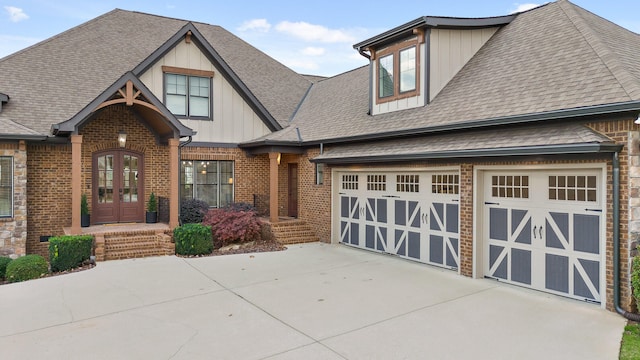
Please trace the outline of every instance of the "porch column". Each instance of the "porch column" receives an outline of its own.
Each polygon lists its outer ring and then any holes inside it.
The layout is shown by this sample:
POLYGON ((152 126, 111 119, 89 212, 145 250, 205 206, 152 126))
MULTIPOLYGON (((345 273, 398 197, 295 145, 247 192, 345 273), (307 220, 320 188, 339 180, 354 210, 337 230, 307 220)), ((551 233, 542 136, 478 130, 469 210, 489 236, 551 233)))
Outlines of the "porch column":
POLYGON ((169 166, 170 186, 169 202, 170 206, 169 213, 169 225, 172 230, 179 225, 179 154, 178 149, 179 143, 179 139, 172 138, 168 140, 169 148, 169 154, 170 162, 169 166))
POLYGON ((82 135, 71 135, 72 154, 71 185, 72 215, 71 234, 78 235, 76 234, 81 234, 81 200, 82 188, 81 184, 82 164, 82 135))
POLYGON ((279 217, 278 208, 278 159, 281 153, 273 152, 269 152, 270 166, 270 197, 269 201, 270 207, 270 221, 273 223, 278 222, 279 217))

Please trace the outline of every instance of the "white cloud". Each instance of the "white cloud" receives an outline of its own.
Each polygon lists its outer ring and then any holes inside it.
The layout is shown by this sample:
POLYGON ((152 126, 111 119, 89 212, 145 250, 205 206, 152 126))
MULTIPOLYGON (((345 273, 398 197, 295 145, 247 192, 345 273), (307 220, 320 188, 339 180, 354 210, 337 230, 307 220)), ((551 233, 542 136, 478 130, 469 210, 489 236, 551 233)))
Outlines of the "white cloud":
POLYGON ((5 11, 6 10, 9 15, 11 21, 16 23, 25 20, 29 18, 29 17, 23 10, 23 9, 12 6, 4 6, 5 11))
POLYGON ((530 3, 526 3, 522 4, 516 3, 514 5, 516 8, 514 10, 510 11, 510 13, 514 13, 526 11, 532 9, 541 5, 542 4, 530 3))
POLYGON ((355 41, 354 37, 341 30, 333 30, 321 25, 316 25, 305 22, 295 22, 283 21, 276 25, 276 30, 283 33, 299 38, 306 41, 317 41, 325 43, 337 43, 346 42, 350 43, 355 41))
POLYGON ((253 19, 243 22, 242 25, 237 29, 240 31, 249 31, 253 30, 261 32, 267 32, 270 30, 271 26, 266 19, 253 19))
POLYGON ((302 50, 302 54, 309 56, 320 56, 325 54, 326 53, 326 49, 319 47, 307 47, 302 50))

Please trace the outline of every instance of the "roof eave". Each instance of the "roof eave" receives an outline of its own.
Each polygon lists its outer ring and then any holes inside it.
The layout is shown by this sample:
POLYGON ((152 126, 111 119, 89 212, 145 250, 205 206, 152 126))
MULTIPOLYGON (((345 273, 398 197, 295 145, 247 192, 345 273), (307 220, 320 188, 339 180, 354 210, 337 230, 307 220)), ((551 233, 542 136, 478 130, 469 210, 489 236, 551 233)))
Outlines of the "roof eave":
POLYGON ((462 18, 448 17, 426 16, 421 17, 401 25, 378 35, 353 45, 353 49, 362 49, 391 41, 400 37, 408 35, 416 28, 425 27, 451 29, 468 29, 492 27, 505 25, 514 20, 517 14, 513 14, 503 16, 480 18, 462 18))
POLYGON ((488 149, 461 150, 421 153, 365 156, 326 158, 317 158, 309 160, 314 163, 337 164, 376 163, 385 163, 402 162, 426 160, 471 158, 492 157, 531 156, 574 154, 613 153, 618 152, 622 149, 623 145, 606 143, 583 143, 579 144, 550 145, 540 146, 529 146, 488 149))

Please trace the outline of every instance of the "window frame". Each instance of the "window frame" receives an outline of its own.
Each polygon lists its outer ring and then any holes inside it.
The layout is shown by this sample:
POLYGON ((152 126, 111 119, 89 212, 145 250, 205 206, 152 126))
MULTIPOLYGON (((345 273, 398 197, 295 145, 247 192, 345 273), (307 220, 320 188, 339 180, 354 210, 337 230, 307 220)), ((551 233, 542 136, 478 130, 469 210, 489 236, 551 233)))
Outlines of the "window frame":
MULTIPOLYGON (((0 160, 5 159, 9 159, 9 166, 10 172, 9 176, 10 180, 10 184, 7 186, 2 186, 2 182, 0 180, 0 188, 8 188, 9 190, 8 194, 9 198, 8 200, 9 204, 9 214, 0 214, 0 218, 5 219, 14 217, 14 190, 15 192, 14 185, 14 156, 0 156, 0 160)), ((1 180, 2 168, 0 163, 0 178, 1 180)))
POLYGON ((421 45, 424 41, 422 36, 416 36, 409 39, 389 46, 374 52, 375 55, 374 60, 376 61, 375 84, 376 104, 380 104, 407 98, 412 97, 420 96, 421 77, 420 73, 421 67, 420 53, 421 45), (415 89, 404 91, 400 91, 401 79, 400 65, 401 61, 401 53, 412 48, 415 48, 415 89), (393 70, 392 74, 393 88, 393 94, 388 96, 381 96, 380 90, 381 80, 380 74, 381 68, 381 60, 389 56, 393 56, 393 70))
POLYGON ((180 203, 189 199, 199 199, 207 202, 210 208, 219 208, 235 202, 235 184, 236 180, 235 173, 235 161, 231 160, 205 160, 183 159, 180 165, 180 203), (216 183, 199 183, 199 179, 197 172, 198 164, 205 161, 209 167, 215 163, 216 169, 216 183), (212 204, 208 201, 197 196, 198 194, 198 185, 203 186, 208 186, 215 185, 216 189, 217 204, 212 204), (226 178, 222 178, 222 163, 231 163, 231 182, 226 178), (223 186, 228 186, 231 185, 231 200, 223 205, 222 198, 223 193, 222 190, 223 186), (185 171, 185 167, 186 163, 190 163, 190 174, 185 171), (190 178, 192 182, 188 183, 182 179, 190 178), (190 190, 184 188, 188 185, 192 186, 190 190), (191 192, 189 194, 184 192, 191 192))
POLYGON ((315 170, 315 185, 323 185, 324 183, 324 174, 325 164, 323 163, 316 163, 315 170))
POLYGON ((163 78, 163 104, 167 105, 167 95, 173 95, 168 93, 168 75, 184 76, 186 80, 185 85, 186 114, 173 114, 180 119, 203 120, 213 120, 213 81, 214 73, 213 71, 190 69, 167 66, 162 66, 163 78), (208 79, 209 86, 208 99, 208 109, 209 115, 207 116, 191 115, 191 97, 202 97, 200 96, 191 96, 191 79, 193 78, 208 79))

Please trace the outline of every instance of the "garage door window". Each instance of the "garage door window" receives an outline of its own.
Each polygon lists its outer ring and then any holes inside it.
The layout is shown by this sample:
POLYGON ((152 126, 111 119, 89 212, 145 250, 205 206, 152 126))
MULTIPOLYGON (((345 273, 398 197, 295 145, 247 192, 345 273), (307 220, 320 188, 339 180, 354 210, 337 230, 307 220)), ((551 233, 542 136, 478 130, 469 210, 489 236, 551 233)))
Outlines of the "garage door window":
POLYGON ((397 175, 397 192, 408 192, 415 193, 419 192, 419 175, 397 175))
POLYGON ((342 189, 345 190, 358 190, 358 175, 343 175, 342 178, 342 189))
POLYGON ((492 197, 511 198, 529 198, 529 176, 511 175, 501 175, 499 176, 492 176, 492 197))
POLYGON ((451 175, 434 174, 432 177, 432 194, 459 194, 459 175, 451 175))
POLYGON ((597 202, 597 183, 596 176, 567 176, 561 175, 559 176, 549 176, 549 200, 555 200, 578 201, 591 202, 597 202))
POLYGON ((386 175, 367 175, 367 190, 374 191, 386 191, 386 175))

